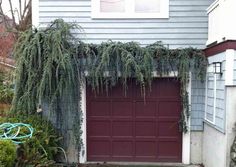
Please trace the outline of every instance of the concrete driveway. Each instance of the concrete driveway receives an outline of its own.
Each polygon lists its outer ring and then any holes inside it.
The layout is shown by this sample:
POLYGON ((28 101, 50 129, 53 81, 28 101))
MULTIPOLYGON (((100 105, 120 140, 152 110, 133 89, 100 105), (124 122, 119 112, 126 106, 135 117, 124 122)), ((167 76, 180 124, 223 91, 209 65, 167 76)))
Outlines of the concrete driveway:
POLYGON ((121 162, 117 163, 113 162, 115 163, 90 163, 81 165, 81 167, 204 167, 201 165, 188 165, 173 163, 119 163, 121 162))

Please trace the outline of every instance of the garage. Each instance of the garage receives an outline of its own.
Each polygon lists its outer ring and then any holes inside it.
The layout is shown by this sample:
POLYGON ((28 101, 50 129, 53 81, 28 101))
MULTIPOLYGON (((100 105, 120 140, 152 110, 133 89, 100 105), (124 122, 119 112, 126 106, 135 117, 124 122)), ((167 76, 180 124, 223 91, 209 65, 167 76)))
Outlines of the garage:
POLYGON ((141 93, 140 88, 134 81, 130 81, 126 95, 123 90, 122 84, 116 86, 107 93, 105 92, 95 95, 89 86, 87 86, 86 96, 87 100, 86 104, 87 112, 87 162, 98 161, 104 161, 108 162, 115 161, 142 162, 182 162, 182 134, 179 130, 179 126, 178 122, 181 116, 180 82, 173 78, 160 78, 153 81, 151 92, 147 91, 145 101, 141 93))

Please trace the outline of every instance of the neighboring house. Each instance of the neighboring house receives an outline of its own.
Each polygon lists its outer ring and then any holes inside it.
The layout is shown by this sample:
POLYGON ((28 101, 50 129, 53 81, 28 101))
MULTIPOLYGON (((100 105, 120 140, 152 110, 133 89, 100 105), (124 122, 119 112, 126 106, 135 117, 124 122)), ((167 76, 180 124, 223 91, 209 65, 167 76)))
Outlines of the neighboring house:
MULTIPOLYGON (((13 46, 15 42, 14 33, 8 31, 0 15, 0 67, 7 69, 15 67, 14 66, 14 60, 12 58, 12 54, 13 46)), ((11 22, 8 20, 9 24, 11 22)), ((8 18, 7 16, 7 19, 10 19, 8 18)))
MULTIPOLYGON (((179 133, 178 122, 180 115, 180 105, 179 84, 175 82, 164 78, 154 82, 151 98, 147 98, 145 107, 140 97, 137 88, 130 83, 132 88, 124 99, 120 85, 113 89, 109 97, 101 95, 95 98, 87 87, 82 90, 83 126, 83 132, 82 136, 84 145, 80 155, 79 162, 116 161, 143 162, 177 162, 186 164, 195 163, 203 163, 207 167, 225 167, 229 165, 229 159, 230 147, 236 134, 233 130, 236 119, 236 37, 236 22, 232 23, 236 8, 235 0, 192 0, 34 0, 33 5, 33 25, 44 27, 56 18, 61 18, 68 22, 77 22, 83 29, 84 33, 77 32, 78 38, 90 43, 100 43, 109 39, 123 42, 136 41, 144 46, 159 41, 172 49, 182 47, 193 47, 204 49, 209 61, 209 66, 205 84, 195 80, 195 75, 191 76, 189 89, 191 108, 190 132, 183 134, 179 133), (222 74, 215 74, 213 65, 221 65, 222 74)), ((69 161, 76 161, 75 147, 70 145, 69 161)), ((68 133, 73 133, 68 129, 68 133)))

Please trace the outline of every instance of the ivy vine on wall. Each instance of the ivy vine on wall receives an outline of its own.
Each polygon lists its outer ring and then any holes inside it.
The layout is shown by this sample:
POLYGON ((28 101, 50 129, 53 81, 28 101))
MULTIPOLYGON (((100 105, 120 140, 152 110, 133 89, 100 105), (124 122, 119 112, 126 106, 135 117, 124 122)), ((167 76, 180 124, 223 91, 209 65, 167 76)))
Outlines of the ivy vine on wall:
MULTIPOLYGON (((78 114, 78 109, 81 113, 81 107, 77 108, 78 104, 75 100, 80 99, 79 89, 85 80, 89 83, 95 92, 101 91, 105 88, 106 91, 119 82, 123 82, 124 92, 127 88, 127 81, 131 78, 136 78, 136 81, 139 85, 145 100, 145 92, 151 90, 151 84, 154 77, 153 72, 156 72, 159 76, 167 75, 171 72, 175 72, 177 78, 181 84, 181 90, 182 106, 183 110, 180 125, 182 131, 187 132, 188 128, 187 124, 190 114, 189 99, 187 90, 190 72, 194 72, 199 80, 204 80, 206 72, 207 60, 201 50, 191 48, 177 49, 171 50, 164 46, 159 42, 143 47, 134 42, 123 43, 110 41, 99 44, 87 44, 77 39, 72 35, 71 30, 79 30, 78 25, 65 23, 63 20, 55 20, 50 26, 45 29, 30 29, 26 32, 22 33, 15 48, 14 54, 17 62, 15 96, 13 102, 13 110, 16 112, 34 113, 46 98, 50 104, 63 105, 57 98, 62 97, 66 94, 71 105, 66 104, 64 112, 71 111, 75 113, 74 122, 77 135, 82 133, 80 127, 82 121, 81 114, 78 114)), ((76 137, 79 146, 81 144, 80 135, 76 137)), ((56 109, 51 106, 51 110, 56 109)))

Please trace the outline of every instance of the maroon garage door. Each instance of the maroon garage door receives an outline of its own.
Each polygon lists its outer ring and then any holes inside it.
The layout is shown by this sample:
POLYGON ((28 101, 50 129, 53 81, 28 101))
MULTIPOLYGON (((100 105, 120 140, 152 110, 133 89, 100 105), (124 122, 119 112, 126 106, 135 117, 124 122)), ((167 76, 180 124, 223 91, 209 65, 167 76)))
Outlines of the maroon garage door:
POLYGON ((140 88, 133 83, 130 83, 126 96, 121 85, 114 88, 107 94, 94 95, 90 88, 87 89, 87 131, 88 161, 128 161, 132 162, 136 161, 145 162, 181 162, 182 148, 182 136, 178 128, 178 122, 180 118, 181 107, 180 102, 180 85, 176 80, 170 79, 160 79, 153 81, 152 90, 146 97, 145 102, 143 98, 140 94, 140 88))

